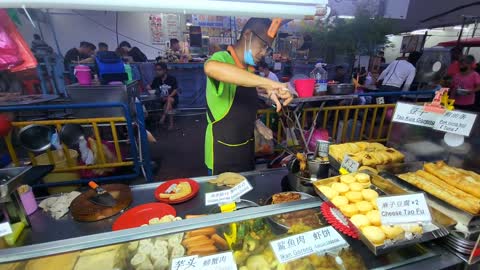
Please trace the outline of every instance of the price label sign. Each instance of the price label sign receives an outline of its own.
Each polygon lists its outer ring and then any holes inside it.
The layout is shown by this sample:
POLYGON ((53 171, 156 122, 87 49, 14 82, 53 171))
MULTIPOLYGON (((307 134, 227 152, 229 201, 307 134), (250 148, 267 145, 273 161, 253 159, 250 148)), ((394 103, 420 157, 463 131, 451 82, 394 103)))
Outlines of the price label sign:
POLYGON ((0 223, 0 237, 3 237, 4 236, 12 233, 12 230, 10 225, 9 222, 3 222, 5 223, 0 223))
POLYGON ((239 198, 253 189, 253 188, 247 179, 244 180, 232 188, 230 190, 232 199, 235 200, 239 198))
POLYGON ((229 203, 233 201, 231 191, 229 190, 223 190, 225 191, 221 191, 206 193, 205 196, 205 204, 206 206, 218 204, 224 204, 229 203))
POLYGON ((233 256, 233 252, 223 252, 225 253, 221 253, 209 256, 201 257, 199 260, 200 269, 205 270, 237 270, 237 266, 233 256))
POLYGON ((477 115, 472 113, 468 113, 460 111, 447 111, 435 122, 434 129, 445 132, 452 133, 465 136, 469 136, 472 128, 475 122, 477 115))
POLYGON ((424 111, 423 106, 415 105, 406 103, 398 102, 396 106, 395 112, 392 121, 397 122, 420 126, 423 126, 433 128, 434 125, 439 116, 438 114, 432 112, 428 112, 424 111))
POLYGON ((420 222, 427 223, 431 222, 431 216, 425 197, 423 193, 416 193, 414 194, 402 195, 379 197, 377 200, 377 204, 380 214, 382 224, 392 225, 397 224, 416 223, 420 222))
POLYGON ((172 261, 170 270, 180 270, 195 269, 199 269, 200 266, 199 261, 199 257, 196 255, 192 256, 190 256, 178 258, 173 258, 172 261))
POLYGON ((476 119, 477 115, 473 113, 469 113, 460 111, 446 111, 445 113, 441 114, 425 111, 422 106, 399 102, 396 107, 392 122, 397 122, 428 127, 441 131, 465 136, 469 136, 476 119))
POLYGON ((290 261, 298 259, 315 253, 312 242, 312 238, 311 240, 306 233, 302 233, 304 234, 300 234, 284 238, 279 240, 271 241, 270 244, 276 256, 277 260, 281 263, 286 263, 290 261))
POLYGON ((350 156, 346 155, 345 155, 341 165, 341 171, 342 173, 342 169, 346 170, 348 173, 352 173, 357 171, 360 165, 358 161, 353 160, 350 156))
POLYGON ((227 190, 220 191, 207 193, 205 195, 205 204, 206 206, 218 204, 225 204, 230 203, 238 199, 245 194, 252 190, 253 188, 249 182, 246 179, 241 182, 232 188, 227 190))
POLYGON ((188 256, 179 258, 173 258, 171 265, 171 270, 229 270, 236 270, 237 268, 232 252, 225 252, 223 253, 215 254, 210 256, 200 257, 196 255, 192 256, 188 256))
POLYGON ((331 226, 326 227, 322 228, 310 232, 312 235, 314 241, 313 246, 315 253, 323 253, 329 250, 333 250, 348 246, 348 244, 338 232, 331 226))
POLYGON ((348 246, 348 244, 336 230, 332 226, 322 228, 304 233, 269 242, 274 252, 277 259, 281 263, 285 263, 316 253, 320 253, 348 246))

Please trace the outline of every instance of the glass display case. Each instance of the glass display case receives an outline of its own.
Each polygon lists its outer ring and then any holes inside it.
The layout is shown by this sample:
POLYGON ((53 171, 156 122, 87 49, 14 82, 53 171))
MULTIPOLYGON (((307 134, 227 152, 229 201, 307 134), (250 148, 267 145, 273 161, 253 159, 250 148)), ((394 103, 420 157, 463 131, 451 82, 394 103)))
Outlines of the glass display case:
POLYGON ((196 264, 191 269, 233 269, 365 269, 401 267, 405 269, 418 269, 418 263, 428 263, 430 269, 437 269, 459 263, 457 258, 432 244, 413 246, 376 257, 358 241, 339 234, 323 220, 320 211, 321 200, 317 197, 288 203, 244 208, 233 212, 217 213, 216 206, 211 209, 211 214, 197 216, 187 215, 180 218, 167 217, 151 220, 149 225, 136 228, 56 241, 37 245, 30 253, 26 251, 14 254, 4 254, 1 261, 14 261, 0 264, 0 269, 29 269, 60 269, 64 270, 99 269, 105 270, 114 269, 185 269, 189 262, 196 264), (310 245, 320 244, 325 248, 315 248, 309 249, 310 245), (332 242, 339 243, 335 245, 327 245, 332 242), (288 251, 289 256, 281 255, 288 251))

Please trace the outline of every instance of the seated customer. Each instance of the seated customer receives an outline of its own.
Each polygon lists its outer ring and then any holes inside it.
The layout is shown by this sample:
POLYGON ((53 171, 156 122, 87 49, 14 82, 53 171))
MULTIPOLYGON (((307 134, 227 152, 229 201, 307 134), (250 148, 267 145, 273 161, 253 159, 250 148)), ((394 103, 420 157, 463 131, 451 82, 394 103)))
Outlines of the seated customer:
POLYGON ((132 48, 130 44, 126 41, 122 41, 119 45, 119 47, 124 49, 127 53, 133 60, 133 62, 147 62, 147 60, 148 60, 146 56, 138 47, 134 47, 132 48))
POLYGON ((93 63, 93 59, 92 56, 96 50, 96 46, 89 42, 83 41, 82 41, 79 48, 73 48, 68 51, 67 52, 64 57, 64 61, 65 69, 69 71, 69 65, 72 63, 80 63, 78 64, 87 63, 93 63))
POLYGON ((157 90, 156 94, 161 96, 161 99, 164 104, 164 111, 160 121, 164 125, 167 114, 169 115, 170 124, 168 129, 171 130, 173 129, 173 117, 172 110, 177 106, 178 102, 177 85, 177 81, 175 77, 168 75, 167 65, 164 63, 156 63, 155 66, 155 70, 156 76, 150 85, 146 86, 149 90, 153 89, 157 90))

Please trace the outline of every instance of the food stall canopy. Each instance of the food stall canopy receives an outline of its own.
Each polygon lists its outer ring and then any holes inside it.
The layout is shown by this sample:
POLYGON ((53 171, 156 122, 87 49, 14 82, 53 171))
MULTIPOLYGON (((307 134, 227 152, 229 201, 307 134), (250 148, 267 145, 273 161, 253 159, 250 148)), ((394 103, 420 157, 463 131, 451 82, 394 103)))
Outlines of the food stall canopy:
MULTIPOLYGON (((433 1, 417 0, 410 0, 410 2, 406 19, 398 22, 397 27, 398 25, 397 32, 406 32, 419 29, 429 29, 462 24, 463 16, 475 16, 480 14, 480 2, 469 0, 437 0, 433 1)), ((388 0, 392 2, 396 0, 388 0)))
MULTIPOLYGON (((480 47, 480 38, 476 37, 477 38, 467 38, 460 40, 460 46, 463 47, 480 47)), ((437 44, 437 46, 448 47, 452 47, 457 46, 457 40, 453 40, 449 41, 443 42, 437 44)))
POLYGON ((170 1, 148 0, 127 1, 109 0, 97 1, 99 0, 29 0, 22 1, 14 0, 2 0, 0 3, 0 8, 49 8, 95 10, 126 11, 127 12, 150 12, 181 13, 230 16, 263 17, 300 18, 315 15, 317 8, 325 7, 327 0, 182 0, 170 1))

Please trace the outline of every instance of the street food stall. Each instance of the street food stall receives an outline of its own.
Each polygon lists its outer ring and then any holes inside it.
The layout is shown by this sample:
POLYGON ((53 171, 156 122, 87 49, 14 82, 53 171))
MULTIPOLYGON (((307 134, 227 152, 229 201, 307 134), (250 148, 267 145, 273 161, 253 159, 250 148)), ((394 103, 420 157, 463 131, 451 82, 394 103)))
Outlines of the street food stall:
POLYGON ((405 103, 398 103, 392 119, 391 135, 385 145, 375 142, 362 141, 334 144, 320 143, 314 154, 315 159, 302 158, 302 154, 284 168, 183 179, 129 186, 122 184, 103 184, 82 192, 75 191, 36 199, 39 209, 29 214, 17 214, 28 212, 16 188, 21 184, 18 180, 2 193, 3 220, 20 220, 12 225, 13 233, 7 236, 0 252, 0 269, 190 269, 325 269, 440 269, 478 262, 478 209, 480 177, 476 172, 478 167, 474 152, 478 143, 474 138, 479 131, 475 114, 448 109, 434 102, 428 106, 405 103), (318 172, 326 166, 329 175, 319 177, 318 172))

